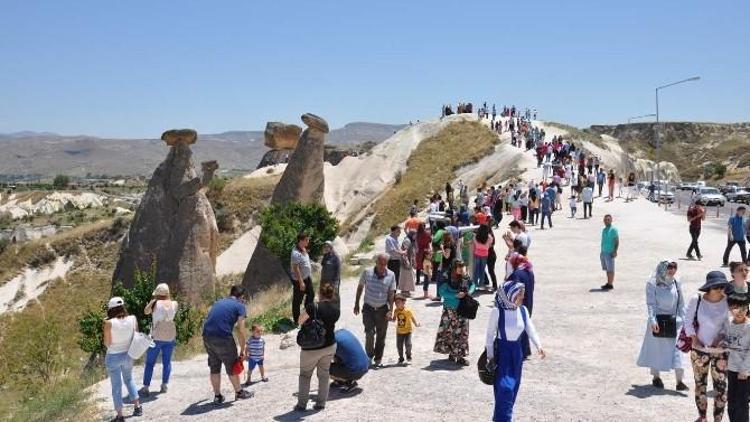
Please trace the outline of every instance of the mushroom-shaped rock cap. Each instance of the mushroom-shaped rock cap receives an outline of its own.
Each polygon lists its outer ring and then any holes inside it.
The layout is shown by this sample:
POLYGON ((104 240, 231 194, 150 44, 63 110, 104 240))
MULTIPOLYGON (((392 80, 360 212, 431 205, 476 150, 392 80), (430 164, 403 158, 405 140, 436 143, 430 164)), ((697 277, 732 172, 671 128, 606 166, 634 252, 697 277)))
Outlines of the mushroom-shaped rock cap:
POLYGON ((197 132, 192 129, 174 129, 166 131, 162 134, 161 138, 166 144, 170 146, 185 145, 189 145, 194 144, 197 140, 197 132))
POLYGON ((321 117, 311 113, 306 113, 300 117, 301 119, 308 127, 317 129, 325 133, 329 133, 329 127, 326 121, 321 117))

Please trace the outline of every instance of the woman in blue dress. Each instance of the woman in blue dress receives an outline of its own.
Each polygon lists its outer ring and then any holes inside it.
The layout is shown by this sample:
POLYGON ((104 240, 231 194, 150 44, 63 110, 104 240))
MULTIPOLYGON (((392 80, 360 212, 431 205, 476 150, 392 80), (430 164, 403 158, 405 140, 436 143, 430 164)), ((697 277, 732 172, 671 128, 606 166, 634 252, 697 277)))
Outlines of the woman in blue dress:
POLYGON ((677 326, 675 330, 679 333, 685 314, 685 307, 684 296, 676 274, 677 270, 677 262, 669 260, 662 260, 659 264, 646 285, 646 302, 648 314, 648 319, 643 342, 637 362, 637 366, 649 368, 652 376, 652 385, 657 388, 665 388, 660 376, 660 372, 674 370, 676 378, 676 390, 686 392, 689 388, 683 382, 684 366, 682 353, 676 348, 677 337, 656 337, 659 333, 659 326, 657 322, 657 315, 676 316, 677 326))
POLYGON ((495 374, 494 389, 495 403, 493 421, 511 422, 514 406, 520 385, 524 359, 522 347, 521 334, 525 332, 538 351, 541 357, 545 358, 545 353, 542 347, 534 326, 526 308, 523 304, 524 294, 524 284, 512 280, 507 280, 498 291, 495 298, 495 306, 492 310, 488 324, 486 340, 486 347, 488 366, 494 369, 495 374))

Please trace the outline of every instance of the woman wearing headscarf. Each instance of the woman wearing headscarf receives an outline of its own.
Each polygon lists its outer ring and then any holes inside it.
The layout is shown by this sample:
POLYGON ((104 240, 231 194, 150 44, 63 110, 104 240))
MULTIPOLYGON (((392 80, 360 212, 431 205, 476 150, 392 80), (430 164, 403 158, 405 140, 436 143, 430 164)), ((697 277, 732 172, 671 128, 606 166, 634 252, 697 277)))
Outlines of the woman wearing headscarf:
POLYGON ((469 348, 469 319, 458 315, 457 310, 460 300, 467 295, 474 294, 475 286, 467 273, 465 264, 458 259, 453 264, 449 280, 441 284, 439 291, 443 301, 443 311, 440 321, 434 347, 434 353, 447 354, 449 360, 466 367, 468 363, 465 358, 468 354, 469 348))
POLYGON ((665 388, 660 376, 660 371, 667 371, 674 370, 676 378, 676 390, 681 391, 688 391, 688 386, 683 383, 684 367, 682 354, 676 347, 677 335, 684 320, 685 312, 684 298, 679 280, 676 276, 677 268, 677 262, 670 260, 661 260, 646 284, 646 301, 648 321, 641 350, 637 362, 637 366, 649 368, 653 377, 652 385, 657 388, 665 388), (674 332, 661 332, 666 330, 674 332))
POLYGON ((524 359, 521 338, 522 333, 526 333, 537 349, 542 359, 546 356, 531 319, 526 308, 523 304, 524 296, 524 285, 512 279, 503 283, 502 287, 497 292, 495 298, 495 306, 492 311, 488 323, 486 338, 486 348, 488 368, 495 373, 494 391, 495 403, 493 421, 512 422, 513 409, 520 386, 524 359))
MULTIPOLYGON (((524 286, 523 304, 527 311, 529 318, 533 313, 534 292, 535 286, 535 279, 533 270, 533 266, 526 256, 526 250, 524 246, 519 246, 516 251, 509 259, 509 265, 513 269, 508 279, 520 283, 524 286)), ((523 356, 526 358, 531 355, 530 343, 527 335, 523 332, 521 340, 523 349, 523 356)))
POLYGON ((408 232, 400 247, 404 254, 401 260, 401 266, 399 275, 398 286, 401 294, 410 297, 415 288, 415 280, 414 269, 416 258, 416 247, 415 243, 416 232, 408 232))

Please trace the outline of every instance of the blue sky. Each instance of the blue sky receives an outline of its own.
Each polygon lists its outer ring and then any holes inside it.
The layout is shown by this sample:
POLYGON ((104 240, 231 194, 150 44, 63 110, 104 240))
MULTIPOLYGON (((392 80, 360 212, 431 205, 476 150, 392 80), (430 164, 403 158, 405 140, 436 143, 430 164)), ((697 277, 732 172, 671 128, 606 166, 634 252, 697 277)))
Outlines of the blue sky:
POLYGON ((537 106, 541 118, 582 126, 597 123, 617 123, 653 111, 655 86, 700 74, 701 81, 663 90, 661 112, 664 120, 750 121, 750 1, 483 1, 268 1, 16 1, 0 0, 0 133, 27 130, 120 137, 157 137, 166 128, 191 127, 205 133, 239 129, 262 129, 268 120, 299 122, 299 115, 307 111, 320 114, 335 128, 351 121, 404 122, 437 116, 441 104, 461 100, 537 106))

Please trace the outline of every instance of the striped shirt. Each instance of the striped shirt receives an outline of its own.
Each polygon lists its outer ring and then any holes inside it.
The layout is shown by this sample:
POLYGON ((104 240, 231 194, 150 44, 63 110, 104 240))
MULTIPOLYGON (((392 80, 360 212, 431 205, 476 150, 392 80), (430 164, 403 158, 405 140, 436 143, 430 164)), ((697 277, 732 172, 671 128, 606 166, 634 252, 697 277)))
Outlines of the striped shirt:
POLYGON ((252 336, 247 340, 247 344, 248 356, 251 358, 261 359, 264 355, 265 344, 265 340, 261 337, 252 336))
POLYGON ((364 286, 364 304, 375 308, 379 308, 388 304, 388 296, 390 292, 395 292, 396 288, 395 274, 390 270, 386 269, 386 273, 384 277, 379 277, 373 267, 363 272, 359 282, 359 286, 364 286))

